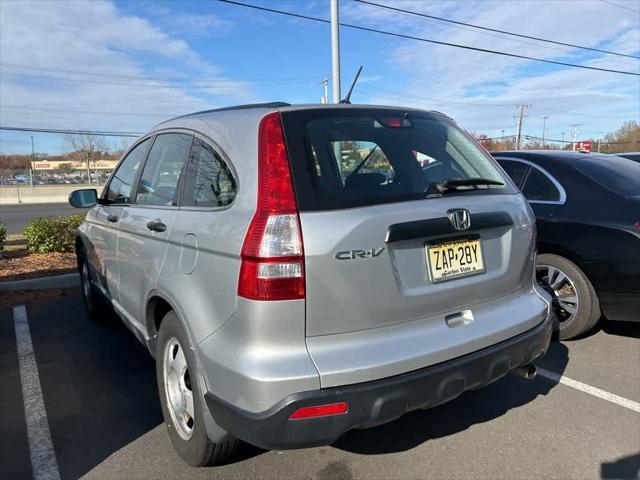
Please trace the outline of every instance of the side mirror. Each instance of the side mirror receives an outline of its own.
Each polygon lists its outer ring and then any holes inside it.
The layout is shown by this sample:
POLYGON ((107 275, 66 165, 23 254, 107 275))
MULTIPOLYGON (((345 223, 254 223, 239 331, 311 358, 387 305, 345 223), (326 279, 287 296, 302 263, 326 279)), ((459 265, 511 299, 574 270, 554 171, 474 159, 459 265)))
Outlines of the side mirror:
POLYGON ((98 195, 96 189, 78 189, 80 190, 75 190, 70 193, 68 200, 71 206, 78 208, 88 208, 94 206, 98 203, 98 195))

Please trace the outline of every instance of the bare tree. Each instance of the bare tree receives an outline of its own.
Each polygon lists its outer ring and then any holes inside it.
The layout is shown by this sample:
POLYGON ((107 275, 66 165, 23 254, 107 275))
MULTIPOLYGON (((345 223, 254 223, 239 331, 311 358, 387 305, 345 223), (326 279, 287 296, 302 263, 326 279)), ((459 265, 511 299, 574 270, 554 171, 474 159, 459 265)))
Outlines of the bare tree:
POLYGON ((69 149, 83 160, 85 160, 87 165, 87 172, 89 184, 92 184, 91 173, 91 161, 93 161, 98 154, 108 152, 108 145, 104 137, 90 134, 74 134, 65 136, 65 143, 69 149))
POLYGON ((120 137, 119 141, 115 150, 113 153, 118 157, 122 156, 129 148, 132 144, 133 143, 133 139, 126 137, 120 137))

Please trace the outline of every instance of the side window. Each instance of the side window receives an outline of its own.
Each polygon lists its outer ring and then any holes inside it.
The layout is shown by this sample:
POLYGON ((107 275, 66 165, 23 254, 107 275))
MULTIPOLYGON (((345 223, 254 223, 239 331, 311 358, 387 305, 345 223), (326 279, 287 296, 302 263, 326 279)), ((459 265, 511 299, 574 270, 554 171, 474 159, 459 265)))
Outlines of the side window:
POLYGON ((170 133, 158 135, 152 147, 143 171, 136 199, 136 203, 144 205, 154 205, 167 206, 174 205, 181 171, 191 144, 192 136, 185 134, 170 133))
POLYGON ((130 197, 133 185, 141 165, 147 153, 151 139, 146 139, 131 150, 119 166, 111 180, 106 190, 105 199, 110 203, 125 204, 130 203, 131 199, 130 197))
POLYGON ((527 200, 548 201, 560 201, 560 192, 548 176, 535 167, 532 167, 531 171, 527 177, 524 185, 522 191, 527 200))
POLYGON ((199 139, 195 138, 192 145, 186 170, 185 185, 182 204, 186 206, 205 207, 220 207, 228 205, 232 202, 236 194, 236 186, 235 181, 228 167, 218 153, 213 150, 210 146, 199 139))
POLYGON ((500 165, 507 173, 511 178, 518 188, 522 188, 522 182, 526 174, 530 167, 526 164, 521 162, 508 160, 504 160, 498 159, 500 165))

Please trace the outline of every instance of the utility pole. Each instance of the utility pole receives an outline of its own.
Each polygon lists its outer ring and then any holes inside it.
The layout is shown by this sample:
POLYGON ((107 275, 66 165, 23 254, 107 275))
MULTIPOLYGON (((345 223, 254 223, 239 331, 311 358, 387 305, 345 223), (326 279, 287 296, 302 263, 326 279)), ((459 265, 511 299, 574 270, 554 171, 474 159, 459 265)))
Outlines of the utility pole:
POLYGON ((516 142, 515 149, 518 150, 520 149, 521 138, 522 132, 522 128, 525 116, 524 112, 527 107, 528 109, 530 105, 520 104, 516 106, 519 110, 519 117, 516 136, 516 142))
POLYGON ((332 58, 332 83, 333 103, 339 103, 341 99, 340 84, 340 56, 339 33, 339 6, 338 4, 339 0, 331 0, 331 36, 332 58))
POLYGON ((573 127, 572 128, 572 150, 574 151, 576 150, 576 146, 577 136, 580 131, 579 131, 578 127, 584 125, 582 124, 573 124, 569 126, 573 127))
POLYGON ((564 140, 565 132, 561 132, 562 142, 562 150, 564 150, 565 143, 564 140))
POLYGON ((30 180, 30 184, 32 188, 33 186, 33 171, 35 159, 34 140, 33 136, 31 136, 32 156, 32 160, 31 167, 29 170, 30 180))
POLYGON ((324 87, 324 94, 322 98, 322 104, 328 104, 328 84, 329 80, 327 77, 320 82, 324 87))
POLYGON ((545 145, 546 129, 546 120, 550 117, 546 116, 542 116, 544 117, 541 117, 543 121, 542 134, 542 144, 543 150, 545 145))

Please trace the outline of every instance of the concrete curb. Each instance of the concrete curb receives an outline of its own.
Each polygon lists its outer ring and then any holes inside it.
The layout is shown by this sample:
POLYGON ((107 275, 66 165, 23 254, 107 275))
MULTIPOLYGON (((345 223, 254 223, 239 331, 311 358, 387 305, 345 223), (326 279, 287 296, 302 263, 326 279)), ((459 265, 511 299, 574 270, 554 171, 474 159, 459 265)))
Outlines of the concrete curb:
POLYGON ((70 273, 68 274, 20 280, 0 282, 0 291, 21 290, 39 290, 57 288, 70 288, 80 286, 80 278, 78 273, 70 273))

